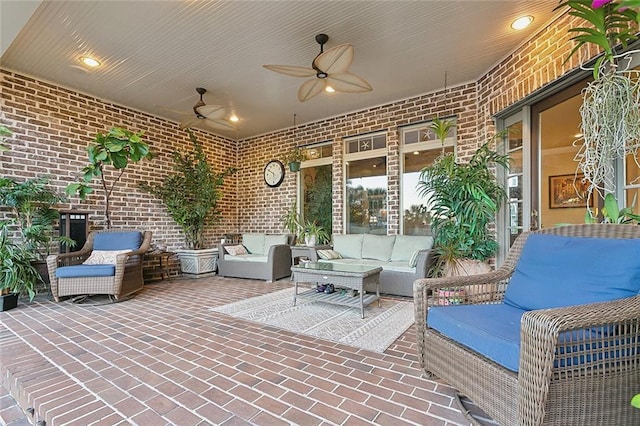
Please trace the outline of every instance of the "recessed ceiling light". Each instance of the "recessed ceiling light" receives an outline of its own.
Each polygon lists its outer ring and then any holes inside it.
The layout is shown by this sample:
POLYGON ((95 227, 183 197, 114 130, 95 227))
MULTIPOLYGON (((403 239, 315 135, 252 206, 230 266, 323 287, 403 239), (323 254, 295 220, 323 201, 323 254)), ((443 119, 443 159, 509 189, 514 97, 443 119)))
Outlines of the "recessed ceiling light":
POLYGON ((325 91, 329 93, 334 93, 335 91, 336 90, 332 87, 328 85, 325 87, 325 91))
POLYGON ((239 119, 237 115, 233 114, 232 114, 229 119, 230 121, 235 122, 239 121, 239 119))
POLYGON ((511 25, 512 28, 516 30, 521 30, 527 27, 532 23, 534 18, 531 16, 524 16, 515 20, 511 25))
POLYGON ((98 67, 100 64, 101 63, 97 60, 88 56, 82 56, 81 58, 80 56, 80 61, 86 65, 93 68, 98 67))

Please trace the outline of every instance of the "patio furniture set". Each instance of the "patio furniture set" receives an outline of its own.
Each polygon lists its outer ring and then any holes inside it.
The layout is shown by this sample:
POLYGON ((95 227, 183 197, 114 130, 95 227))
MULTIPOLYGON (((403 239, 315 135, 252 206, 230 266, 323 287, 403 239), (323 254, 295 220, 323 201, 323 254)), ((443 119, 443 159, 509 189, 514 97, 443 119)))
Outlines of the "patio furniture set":
MULTIPOLYGON (((529 425, 640 424, 640 411, 629 404, 632 396, 640 391, 640 225, 591 224, 562 226, 522 234, 515 241, 504 264, 490 273, 468 277, 420 278, 413 282, 413 292, 419 361, 426 375, 440 377, 473 401, 500 424, 524 424, 529 425)), ((384 265, 403 255, 400 247, 408 243, 402 236, 376 240, 375 251, 371 247, 372 236, 334 236, 334 249, 342 250, 341 262, 320 258, 315 250, 309 251, 310 261, 291 266, 291 235, 245 234, 242 241, 247 253, 238 253, 228 244, 219 245, 219 274, 272 281, 293 274, 295 290, 293 304, 301 297, 357 308, 364 319, 366 305, 379 300, 386 278, 384 265), (313 285, 302 289, 299 283, 329 284, 357 291, 358 298, 348 294, 317 292, 313 285)), ((151 232, 114 231, 90 234, 83 248, 77 252, 49 256, 48 261, 52 294, 57 302, 61 296, 83 294, 109 294, 119 301, 142 288, 142 259, 151 242, 151 232), (93 257, 95 262, 82 263, 93 257)), ((410 258, 426 254, 415 240, 410 258)), ((397 263, 390 272, 397 273, 397 263)))

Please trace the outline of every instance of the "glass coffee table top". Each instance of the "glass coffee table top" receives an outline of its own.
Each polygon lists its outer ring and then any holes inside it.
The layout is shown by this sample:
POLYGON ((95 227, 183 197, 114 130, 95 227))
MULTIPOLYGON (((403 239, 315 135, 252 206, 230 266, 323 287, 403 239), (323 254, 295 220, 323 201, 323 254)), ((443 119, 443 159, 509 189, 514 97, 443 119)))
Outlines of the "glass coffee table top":
POLYGON ((333 272, 356 273, 364 274, 370 272, 383 269, 379 267, 371 265, 353 264, 342 264, 326 262, 305 262, 292 267, 302 270, 320 272, 333 272))

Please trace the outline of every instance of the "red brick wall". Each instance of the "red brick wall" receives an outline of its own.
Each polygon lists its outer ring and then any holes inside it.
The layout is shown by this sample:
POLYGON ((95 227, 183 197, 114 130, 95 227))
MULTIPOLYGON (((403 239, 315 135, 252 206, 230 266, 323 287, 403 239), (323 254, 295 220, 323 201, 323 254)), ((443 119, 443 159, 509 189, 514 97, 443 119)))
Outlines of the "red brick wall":
MULTIPOLYGON (((236 142, 198 131, 197 136, 205 145, 212 162, 218 170, 235 164, 239 173, 226 181, 222 203, 224 222, 207 234, 212 243, 224 232, 283 232, 280 217, 289 206, 296 192, 296 175, 289 172, 280 188, 267 188, 261 173, 268 160, 279 157, 296 144, 331 141, 333 149, 334 201, 334 232, 342 232, 343 190, 344 186, 342 144, 344 138, 375 131, 386 131, 388 140, 389 206, 389 234, 399 232, 399 127, 432 119, 436 116, 457 116, 458 151, 464 159, 493 134, 493 115, 547 85, 579 65, 579 54, 566 64, 562 64, 572 45, 566 30, 577 23, 565 15, 537 34, 476 81, 434 93, 430 93, 298 126, 294 135, 293 129, 285 129, 236 142)), ((157 239, 164 239, 173 247, 181 244, 181 236, 159 203, 137 189, 138 181, 153 181, 170 170, 169 152, 188 147, 188 137, 174 123, 47 83, 2 70, 2 121, 16 132, 10 153, 0 153, 2 175, 31 177, 41 173, 52 173, 55 186, 63 188, 85 163, 85 147, 98 131, 104 131, 115 125, 146 132, 146 140, 159 155, 153 162, 135 165, 128 169, 121 190, 117 193, 113 216, 115 226, 138 226, 153 230, 157 239)), ((94 196, 83 203, 74 197, 68 207, 92 211, 92 227, 99 228, 103 220, 94 196)), ((584 49, 582 57, 588 58, 596 52, 584 49)))
MULTIPOLYGON (((51 184, 62 192, 67 184, 75 180, 80 170, 88 163, 86 148, 98 132, 105 132, 113 126, 124 127, 133 131, 145 131, 144 138, 156 155, 155 160, 129 165, 112 196, 112 227, 131 227, 154 231, 154 241, 164 240, 171 248, 183 245, 183 237, 159 201, 137 189, 140 182, 158 182, 159 178, 171 171, 171 151, 176 150, 188 150, 192 146, 187 134, 175 123, 51 84, 6 70, 0 70, 2 123, 8 126, 14 133, 9 142, 11 150, 0 154, 0 176, 31 178, 44 174, 51 175, 51 184)), ((196 130, 196 135, 203 144, 211 162, 217 171, 235 165, 237 150, 235 141, 196 130)), ((237 229, 237 176, 232 176, 225 181, 223 198, 220 203, 223 213, 223 223, 207 232, 207 239, 212 245, 228 229, 237 229)), ((102 195, 96 178, 93 194, 83 201, 74 196, 60 208, 90 211, 90 229, 104 229, 104 220, 102 195)))

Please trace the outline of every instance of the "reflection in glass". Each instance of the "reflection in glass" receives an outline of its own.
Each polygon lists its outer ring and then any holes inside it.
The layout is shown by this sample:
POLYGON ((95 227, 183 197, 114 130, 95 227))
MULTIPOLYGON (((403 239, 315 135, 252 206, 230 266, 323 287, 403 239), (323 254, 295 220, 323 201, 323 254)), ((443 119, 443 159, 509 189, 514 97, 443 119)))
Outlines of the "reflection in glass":
MULTIPOLYGON (((423 168, 433 164, 436 159, 441 153, 441 148, 428 150, 405 153, 403 162, 404 168, 402 178, 402 200, 403 222, 403 235, 431 235, 431 227, 430 229, 431 216, 428 207, 428 200, 422 197, 418 196, 416 188, 420 177, 420 173, 423 168)), ((445 153, 453 152, 454 148, 451 146, 445 148, 445 153)))
POLYGON ((350 161, 347 166, 347 182, 346 186, 347 208, 347 233, 365 233, 387 235, 387 183, 386 156, 366 159, 350 161))

